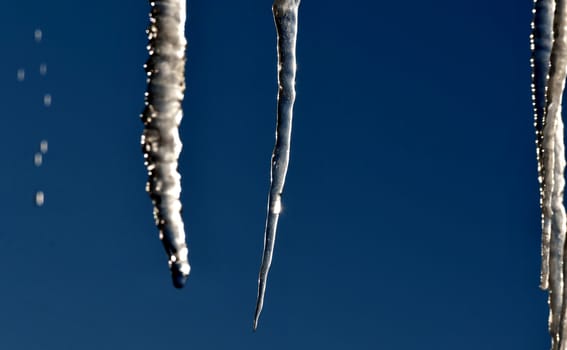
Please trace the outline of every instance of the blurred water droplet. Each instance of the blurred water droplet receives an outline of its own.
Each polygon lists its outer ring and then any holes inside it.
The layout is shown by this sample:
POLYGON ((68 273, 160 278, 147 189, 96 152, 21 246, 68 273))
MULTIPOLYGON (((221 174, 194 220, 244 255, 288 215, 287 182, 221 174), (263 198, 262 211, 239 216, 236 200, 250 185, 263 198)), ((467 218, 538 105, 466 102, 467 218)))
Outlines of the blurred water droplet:
POLYGON ((51 105, 52 101, 52 96, 49 94, 45 94, 43 98, 43 102, 46 107, 49 107, 51 105))
POLYGON ((17 80, 21 82, 22 81, 24 81, 25 77, 25 71, 22 67, 21 69, 18 69, 17 74, 17 80))
POLYGON ((35 152, 34 159, 34 163, 36 167, 40 167, 42 165, 43 159, 42 153, 38 153, 40 152, 36 153, 35 152))
POLYGON ((38 207, 39 207, 43 206, 45 198, 44 192, 42 191, 37 191, 35 197, 35 202, 38 207))
POLYGON ((34 33, 34 38, 37 43, 41 42, 42 38, 42 30, 40 29, 36 29, 34 33))
POLYGON ((46 140, 42 140, 40 144, 40 149, 41 153, 45 154, 46 152, 47 154, 48 148, 48 141, 46 140))
POLYGON ((41 63, 40 65, 39 72, 40 70, 40 75, 45 76, 47 72, 47 65, 45 63, 41 63))

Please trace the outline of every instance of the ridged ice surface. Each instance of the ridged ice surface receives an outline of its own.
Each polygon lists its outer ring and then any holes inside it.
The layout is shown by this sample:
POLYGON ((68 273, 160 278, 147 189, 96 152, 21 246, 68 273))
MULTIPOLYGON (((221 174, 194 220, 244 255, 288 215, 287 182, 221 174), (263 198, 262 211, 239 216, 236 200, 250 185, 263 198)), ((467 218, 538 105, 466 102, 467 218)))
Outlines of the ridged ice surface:
POLYGON ((181 176, 177 170, 179 157, 182 147, 178 129, 182 116, 182 103, 185 87, 185 55, 186 41, 184 33, 186 12, 186 0, 164 0, 151 2, 150 24, 147 31, 149 40, 148 49, 150 56, 145 66, 147 74, 147 91, 145 97, 145 108, 141 117, 144 124, 144 129, 141 142, 149 177, 146 188, 154 205, 154 218, 159 231, 159 235, 169 259, 169 264, 175 288, 182 288, 190 272, 184 225, 181 214, 182 205, 180 201, 181 185, 181 176))
POLYGON ((564 300, 565 290, 564 272, 565 260, 565 237, 567 226, 564 204, 564 189, 565 185, 564 172, 565 167, 564 130, 562 118, 562 97, 565 85, 567 62, 567 4, 565 0, 535 0, 534 19, 532 26, 532 62, 533 74, 532 91, 533 95, 536 135, 542 214, 542 262, 541 287, 549 290, 549 304, 550 308, 549 329, 552 340, 552 350, 567 350, 567 331, 565 324, 567 314, 564 300))
POLYGON ((282 209, 281 199, 289 162, 291 134, 292 128, 293 106, 295 98, 296 52, 296 44, 299 0, 275 0, 272 8, 277 34, 278 70, 278 82, 276 140, 271 161, 271 182, 268 199, 268 206, 265 230, 263 256, 259 276, 258 294, 253 328, 256 330, 263 305, 268 275, 272 259, 279 215, 282 209))
POLYGON ((532 52, 531 64, 532 68, 532 97, 534 113, 534 122, 536 134, 536 147, 538 166, 538 178, 540 185, 540 205, 542 209, 542 246, 541 250, 542 258, 541 278, 540 285, 542 289, 547 289, 549 284, 549 252, 551 221, 551 216, 549 210, 543 210, 543 208, 549 209, 551 197, 546 196, 545 185, 545 173, 543 147, 542 148, 543 141, 545 120, 546 98, 547 82, 549 71, 550 58, 553 39, 553 34, 552 27, 555 8, 555 4, 554 0, 536 1, 534 3, 534 18, 532 24, 531 46, 532 52))

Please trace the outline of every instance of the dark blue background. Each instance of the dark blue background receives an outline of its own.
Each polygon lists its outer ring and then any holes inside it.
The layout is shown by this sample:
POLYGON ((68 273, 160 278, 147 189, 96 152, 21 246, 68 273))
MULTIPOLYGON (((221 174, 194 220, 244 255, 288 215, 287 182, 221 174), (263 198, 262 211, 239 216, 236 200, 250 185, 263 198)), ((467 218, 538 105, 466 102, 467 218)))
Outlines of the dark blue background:
POLYGON ((142 66, 145 61, 149 4, 145 1, 20 1, 3 3, 0 69, 2 116, 0 195, 0 349, 117 349, 544 349, 548 347, 546 294, 538 289, 540 230, 534 136, 530 97, 529 38, 532 2, 512 0, 483 3, 476 1, 303 1, 300 8, 297 92, 291 161, 265 307, 257 334, 251 332, 262 246, 271 153, 274 140, 276 83, 276 46, 270 1, 188 1, 188 45, 187 88, 181 132, 184 148, 180 161, 183 185, 182 195, 192 270, 187 286, 181 291, 172 288, 165 255, 154 226, 150 199, 144 190, 146 176, 140 144, 145 77, 142 66), (51 145, 41 168, 34 168, 32 157, 45 137, 51 145), (46 192, 45 206, 36 209, 32 197, 38 188, 46 192), (48 109, 42 105, 43 93, 52 93, 53 103, 48 109), (43 41, 37 45, 32 36, 37 27, 44 31, 43 41), (15 80, 18 68, 26 68, 25 82, 15 80), (39 63, 48 63, 47 77, 39 76, 39 63))

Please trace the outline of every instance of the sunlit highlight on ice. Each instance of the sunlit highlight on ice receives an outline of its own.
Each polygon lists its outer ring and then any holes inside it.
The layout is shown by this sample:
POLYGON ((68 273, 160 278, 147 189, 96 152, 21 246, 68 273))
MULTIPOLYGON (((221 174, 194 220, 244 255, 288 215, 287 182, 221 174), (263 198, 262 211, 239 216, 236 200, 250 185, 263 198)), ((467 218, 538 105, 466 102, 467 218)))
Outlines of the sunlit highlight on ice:
POLYGON ((182 206, 180 201, 181 185, 181 176, 177 170, 178 160, 182 147, 178 129, 182 116, 181 103, 184 97, 185 83, 185 53, 186 41, 184 33, 186 12, 186 0, 162 0, 160 1, 151 1, 150 24, 147 31, 149 41, 148 50, 150 56, 145 65, 147 77, 147 91, 145 95, 145 108, 141 116, 144 126, 141 142, 148 174, 147 190, 153 202, 155 222, 159 230, 159 235, 166 252, 174 286, 178 288, 183 287, 190 272, 184 225, 181 214, 182 206))
POLYGON ((564 129, 561 112, 562 99, 567 71, 567 0, 535 0, 534 4, 531 41, 532 57, 532 96, 535 122, 538 168, 538 177, 540 184, 540 204, 542 211, 542 245, 541 249, 542 263, 540 286, 549 291, 549 330, 552 341, 552 350, 567 350, 566 305, 564 301, 565 291, 565 245, 567 222, 564 204, 565 171, 564 129))

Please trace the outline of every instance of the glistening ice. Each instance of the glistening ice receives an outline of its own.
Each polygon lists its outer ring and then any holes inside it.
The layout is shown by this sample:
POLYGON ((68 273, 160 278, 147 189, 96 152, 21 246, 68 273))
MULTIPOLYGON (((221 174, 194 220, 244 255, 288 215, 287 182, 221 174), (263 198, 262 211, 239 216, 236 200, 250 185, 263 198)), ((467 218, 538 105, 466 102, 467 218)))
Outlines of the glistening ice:
POLYGON ((159 231, 159 236, 166 252, 174 286, 178 288, 183 287, 190 272, 184 225, 181 214, 182 205, 180 201, 181 185, 181 177, 177 169, 179 157, 182 147, 178 128, 182 118, 182 103, 185 87, 185 57, 186 39, 184 34, 186 15, 186 0, 162 0, 160 1, 151 1, 150 24, 147 31, 149 42, 148 46, 149 56, 145 66, 147 77, 147 91, 145 95, 145 108, 141 116, 144 126, 141 142, 148 174, 146 189, 150 196, 154 206, 154 218, 159 231))
POLYGON ((295 97, 296 55, 296 45, 298 18, 298 9, 300 0, 275 0, 272 8, 277 34, 278 72, 277 115, 276 128, 276 139, 271 161, 271 183, 268 198, 267 216, 264 237, 264 245, 262 261, 259 276, 257 301, 254 319, 253 329, 256 330, 264 301, 267 279, 271 264, 275 243, 278 220, 282 207, 281 200, 289 162, 293 112, 295 97))
POLYGON ((540 184, 540 203, 542 211, 542 269, 540 285, 544 289, 549 290, 549 304, 550 308, 549 331, 551 336, 552 350, 567 350, 566 308, 564 300, 565 292, 565 280, 564 267, 566 262, 564 253, 567 225, 564 204, 565 168, 564 130, 561 112, 562 98, 565 86, 567 62, 567 0, 535 0, 531 39, 532 57, 532 89, 535 123, 538 166, 538 177, 540 184))

